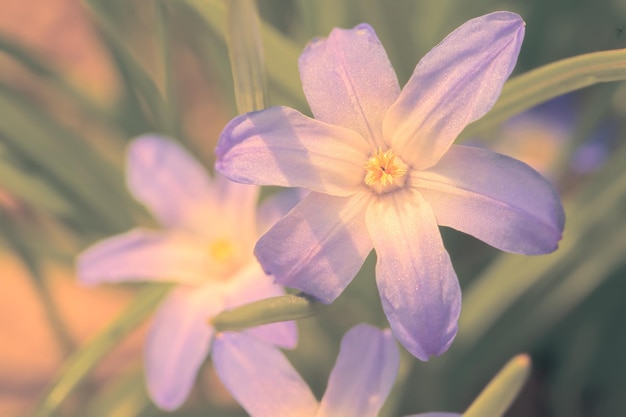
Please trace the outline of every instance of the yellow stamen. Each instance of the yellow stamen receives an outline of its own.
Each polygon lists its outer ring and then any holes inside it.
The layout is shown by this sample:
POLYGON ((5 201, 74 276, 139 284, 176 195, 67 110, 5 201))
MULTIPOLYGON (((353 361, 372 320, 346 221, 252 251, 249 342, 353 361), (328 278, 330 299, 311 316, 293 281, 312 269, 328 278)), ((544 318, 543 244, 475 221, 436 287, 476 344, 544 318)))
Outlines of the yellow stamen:
POLYGON ((397 156, 392 150, 383 151, 379 148, 367 161, 365 165, 366 174, 365 179, 365 183, 370 186, 374 186, 379 192, 391 185, 402 186, 404 182, 398 182, 407 172, 408 167, 397 156))
POLYGON ((219 262, 223 263, 231 260, 235 254, 235 248, 231 241, 227 239, 217 239, 210 244, 209 248, 209 252, 213 259, 219 262))

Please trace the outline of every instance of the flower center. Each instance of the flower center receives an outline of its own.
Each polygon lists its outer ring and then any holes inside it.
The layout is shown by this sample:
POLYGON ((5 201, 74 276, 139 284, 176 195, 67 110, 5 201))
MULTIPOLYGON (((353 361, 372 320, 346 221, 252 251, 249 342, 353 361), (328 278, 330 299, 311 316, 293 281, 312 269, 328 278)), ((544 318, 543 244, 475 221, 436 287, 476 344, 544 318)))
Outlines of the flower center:
POLYGON ((403 186, 406 180, 406 174, 409 167, 391 150, 382 151, 380 147, 365 163, 366 174, 364 179, 365 183, 379 193, 382 193, 394 190, 403 186))
POLYGON ((236 250, 234 244, 228 239, 222 238, 214 241, 209 245, 209 252, 212 258, 219 263, 227 263, 233 259, 235 255, 236 250))
POLYGON ((209 276, 214 279, 223 280, 229 280, 237 269, 241 267, 242 261, 241 254, 242 256, 241 248, 236 240, 221 237, 213 240, 207 246, 209 262, 209 276))

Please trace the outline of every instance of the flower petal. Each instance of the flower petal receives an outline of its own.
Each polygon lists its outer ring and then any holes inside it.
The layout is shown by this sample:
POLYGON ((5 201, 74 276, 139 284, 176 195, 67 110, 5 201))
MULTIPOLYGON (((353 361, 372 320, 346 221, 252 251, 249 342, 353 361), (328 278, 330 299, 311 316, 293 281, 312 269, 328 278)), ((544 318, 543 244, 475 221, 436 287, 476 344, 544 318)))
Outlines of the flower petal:
POLYGON ((389 330, 383 331, 368 325, 358 325, 347 332, 342 341, 339 355, 331 373, 326 391, 323 397, 316 417, 331 417, 335 416, 350 417, 376 417, 385 401, 395 381, 399 365, 399 353, 395 340, 389 330))
POLYGON ((243 245, 242 251, 247 253, 251 251, 259 235, 257 231, 257 204, 260 192, 260 187, 247 184, 236 183, 217 173, 212 181, 213 201, 219 203, 214 206, 214 212, 208 213, 204 220, 206 224, 211 224, 211 238, 216 239, 228 238, 243 245), (209 219, 208 215, 215 216, 209 219))
POLYGON ((376 278, 384 310, 396 338, 418 359, 426 361, 432 355, 438 355, 446 351, 456 334, 461 304, 461 294, 459 284, 448 254, 443 245, 435 218, 430 207, 418 193, 412 190, 393 193, 371 203, 367 211, 367 226, 377 254, 376 278))
POLYGON ((203 230, 206 217, 205 207, 210 204, 210 178, 208 172, 181 146, 172 141, 156 135, 145 135, 139 137, 131 142, 127 151, 127 183, 132 194, 151 211, 155 218, 165 227, 182 229, 195 233, 203 230))
POLYGON ((371 26, 362 23, 350 30, 334 28, 327 39, 316 39, 309 43, 299 58, 299 67, 304 93, 316 119, 356 131, 369 141, 371 145, 382 145, 382 121, 386 112, 400 94, 400 89, 396 75, 384 49, 371 26))
POLYGON ((211 284, 201 287, 176 287, 161 305, 155 316, 146 341, 145 369, 148 389, 151 397, 158 406, 166 410, 174 410, 184 403, 193 385, 198 371, 209 351, 213 330, 207 323, 207 319, 223 309, 220 298, 214 295, 214 288, 211 284))
POLYGON ((268 345, 245 333, 234 333, 226 332, 218 335, 214 344, 213 353, 213 364, 221 380, 233 396, 252 417, 313 417, 318 406, 317 402, 310 389, 280 351, 272 345, 268 345))
POLYGON ((509 12, 496 12, 470 20, 449 35, 420 61, 408 83, 384 119, 383 130, 385 137, 391 138, 391 144, 398 155, 418 169, 424 169, 434 165, 446 151, 466 125, 482 117, 494 104, 506 79, 514 68, 524 35, 524 22, 517 14, 509 12))
POLYGON ((99 284, 105 282, 110 283, 128 281, 173 281, 191 283, 197 283, 207 279, 207 275, 211 272, 207 249, 198 241, 186 235, 141 229, 136 229, 129 232, 115 236, 96 243, 80 254, 77 260, 77 275, 80 282, 89 285, 99 284))
POLYGON ((244 114, 237 117, 230 122, 221 133, 216 150, 217 155, 216 170, 234 181, 255 184, 305 188, 334 195, 350 195, 363 184, 364 172, 363 166, 368 157, 369 149, 365 140, 358 134, 350 130, 311 119, 288 107, 273 107, 262 111, 244 114))
MULTIPOLYGON (((267 298, 280 296, 285 294, 284 288, 274 282, 274 277, 265 274, 260 265, 255 259, 247 267, 242 269, 227 282, 224 291, 225 304, 228 309, 236 307, 259 300, 267 298)), ((295 348, 298 338, 296 325, 294 321, 288 321, 286 322, 279 322, 247 329, 246 331, 261 339, 266 342, 285 348, 295 348)))
POLYGON ((260 238, 255 249, 255 254, 266 272, 275 276, 277 282, 285 286, 299 289, 329 304, 343 291, 359 270, 372 248, 365 224, 365 209, 370 193, 359 193, 351 197, 335 197, 317 193, 311 193, 298 205, 264 235, 260 238))
POLYGON ((412 183, 432 206, 439 224, 451 227, 472 235, 501 250, 528 255, 547 253, 555 250, 562 235, 565 217, 558 194, 549 182, 538 173, 521 161, 483 149, 454 145, 442 158, 438 164, 425 171, 417 172, 412 178, 412 183))

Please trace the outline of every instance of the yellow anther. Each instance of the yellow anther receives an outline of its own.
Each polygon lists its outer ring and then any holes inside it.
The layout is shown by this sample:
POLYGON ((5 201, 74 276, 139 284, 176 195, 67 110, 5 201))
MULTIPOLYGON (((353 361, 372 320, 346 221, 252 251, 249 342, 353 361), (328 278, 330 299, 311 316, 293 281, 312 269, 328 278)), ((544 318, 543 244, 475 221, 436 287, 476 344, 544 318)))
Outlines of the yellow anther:
POLYGON ((235 254, 235 248, 231 241, 227 239, 217 239, 210 244, 209 249, 210 254, 213 259, 221 263, 226 262, 232 259, 235 254))
POLYGON ((366 184, 373 187, 380 192, 391 185, 402 186, 404 181, 398 182, 407 172, 408 167, 397 156, 392 150, 383 151, 379 148, 367 161, 365 165, 366 174, 365 179, 366 184))

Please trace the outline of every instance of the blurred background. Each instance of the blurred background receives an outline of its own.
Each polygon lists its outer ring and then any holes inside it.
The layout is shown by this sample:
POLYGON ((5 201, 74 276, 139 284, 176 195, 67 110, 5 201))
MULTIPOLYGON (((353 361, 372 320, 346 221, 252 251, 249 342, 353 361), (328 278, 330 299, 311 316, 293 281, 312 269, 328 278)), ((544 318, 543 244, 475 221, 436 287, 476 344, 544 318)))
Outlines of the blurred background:
MULTIPOLYGON (((72 266, 76 255, 89 244, 140 224, 153 224, 145 210, 131 199, 124 185, 124 147, 131 138, 144 132, 158 132, 178 139, 211 168, 216 137, 228 120, 237 114, 225 39, 226 3, 220 0, 1 0, 0 15, 0 416, 17 416, 42 415, 83 416, 156 416, 168 414, 157 410, 146 397, 141 366, 142 345, 147 321, 159 298, 149 285, 124 285, 83 288, 76 284, 72 266), (41 412, 44 399, 54 407, 41 412)), ((381 416, 398 416, 429 411, 463 411, 500 367, 515 354, 528 351, 534 362, 532 377, 507 416, 626 416, 626 302, 626 146, 626 82, 612 82, 569 93, 501 123, 461 136, 467 144, 486 147, 524 160, 550 179, 561 192, 567 213, 565 237, 558 251, 548 256, 530 257, 503 254, 468 236, 447 229, 442 232, 465 294, 458 337, 449 352, 425 364, 404 353, 398 382, 381 416)), ((421 56, 465 20, 496 10, 516 11, 527 21, 526 34, 515 75, 564 58, 597 51, 626 48, 626 2, 619 0, 475 0, 471 2, 448 0, 265 0, 259 1, 271 104, 289 105, 309 114, 299 83, 296 60, 304 45, 313 37, 327 35, 332 28, 371 23, 385 47, 403 86, 421 56)), ((347 291, 318 317, 300 321, 300 345, 287 355, 320 397, 345 330, 360 321, 386 326, 375 287, 373 254, 347 291)), ((208 361, 201 373, 194 394, 174 416, 245 416, 218 382, 208 361)))

